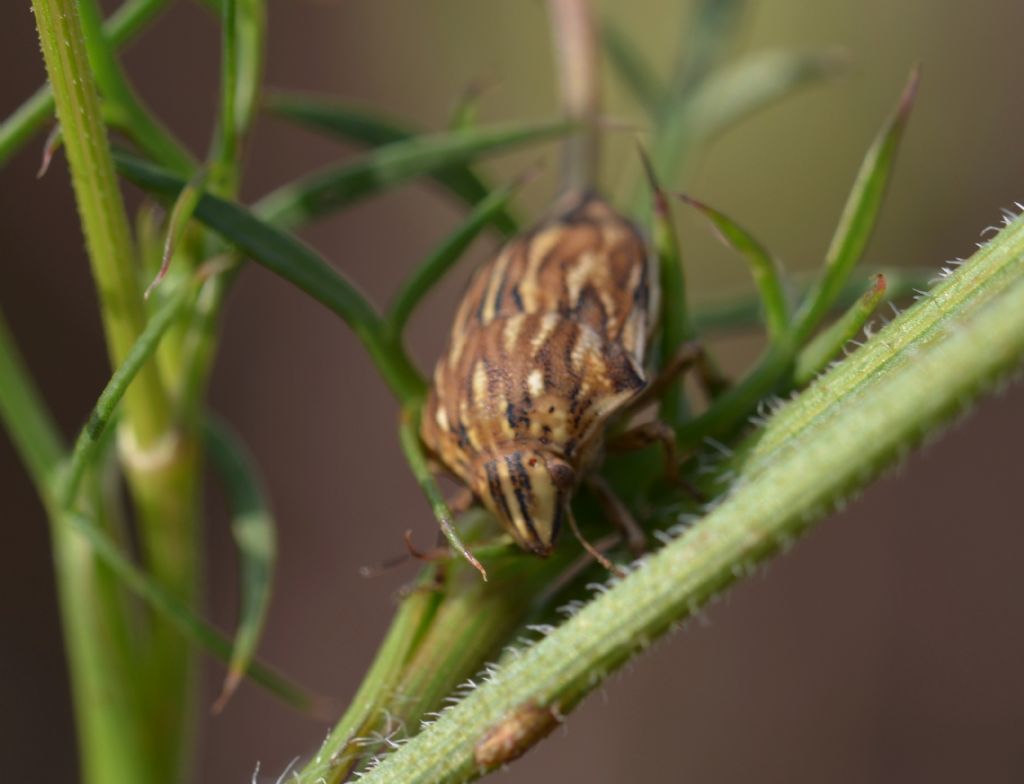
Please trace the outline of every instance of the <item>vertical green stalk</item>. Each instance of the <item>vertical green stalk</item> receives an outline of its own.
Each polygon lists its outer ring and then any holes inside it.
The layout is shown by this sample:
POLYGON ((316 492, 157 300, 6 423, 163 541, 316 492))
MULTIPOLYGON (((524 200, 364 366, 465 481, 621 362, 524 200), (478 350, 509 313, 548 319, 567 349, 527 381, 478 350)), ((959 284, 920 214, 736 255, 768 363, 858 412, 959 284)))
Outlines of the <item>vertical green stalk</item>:
MULTIPOLYGON (((145 319, 140 293, 132 264, 133 248, 126 215, 111 159, 98 96, 88 65, 76 3, 71 0, 32 0, 48 74, 53 90, 83 230, 102 306, 102 313, 109 354, 114 365, 120 364, 144 326, 145 319)), ((139 445, 146 447, 162 436, 167 427, 169 408, 155 370, 150 368, 142 371, 125 399, 126 418, 139 445)))
MULTIPOLYGON (((180 778, 189 737, 188 719, 193 702, 193 672, 188 646, 170 625, 155 616, 145 617, 136 670, 126 673, 113 654, 114 644, 103 636, 121 627, 123 607, 102 600, 102 588, 96 585, 95 562, 87 546, 62 535, 54 540, 86 782, 105 784, 112 782, 171 782, 180 778)), ((98 293, 111 363, 120 366, 145 326, 145 314, 133 259, 134 253, 123 202, 115 177, 95 83, 90 68, 77 4, 72 0, 32 0, 38 31, 64 140, 74 190, 98 293)), ((176 430, 172 407, 153 363, 143 366, 124 398, 124 415, 119 432, 120 449, 136 508, 144 560, 154 577, 185 603, 193 603, 196 595, 195 532, 195 439, 176 430)))
POLYGON ((0 419, 24 463, 48 512, 61 615, 76 710, 82 779, 89 784, 128 784, 146 780, 150 769, 137 733, 137 712, 125 672, 123 625, 108 579, 82 541, 69 529, 56 501, 55 484, 64 449, 60 435, 28 375, 5 324, 0 317, 0 419))

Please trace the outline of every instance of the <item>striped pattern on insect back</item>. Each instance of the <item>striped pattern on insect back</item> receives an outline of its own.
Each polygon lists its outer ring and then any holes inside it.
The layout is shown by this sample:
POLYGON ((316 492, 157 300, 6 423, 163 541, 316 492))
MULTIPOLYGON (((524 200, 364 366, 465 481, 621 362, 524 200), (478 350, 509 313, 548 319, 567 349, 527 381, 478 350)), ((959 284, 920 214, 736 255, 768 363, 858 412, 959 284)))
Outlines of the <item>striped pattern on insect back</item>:
POLYGON ((552 314, 518 314, 491 322, 470 332, 464 347, 455 360, 438 362, 424 418, 424 435, 428 444, 437 444, 444 459, 463 457, 461 451, 493 452, 509 441, 534 440, 569 458, 617 408, 645 385, 643 373, 630 354, 616 344, 603 342, 593 330, 577 321, 552 314))
POLYGON ((462 340, 475 328, 516 313, 558 313, 588 326, 607 342, 621 344, 642 366, 650 323, 651 302, 656 276, 651 276, 647 248, 634 226, 615 212, 599 197, 593 193, 584 195, 569 210, 510 241, 494 259, 477 271, 463 298, 453 326, 451 348, 457 355, 462 340))
POLYGON ((630 354, 614 343, 606 343, 588 326, 554 313, 542 314, 519 314, 494 320, 469 332, 460 354, 438 363, 422 422, 422 437, 450 468, 474 490, 484 485, 488 477, 480 476, 481 458, 506 453, 513 442, 535 445, 580 469, 608 418, 645 385, 642 370, 630 354))
POLYGON ((446 354, 439 360, 421 422, 421 437, 428 448, 482 501, 524 548, 543 555, 550 551, 577 483, 599 461, 606 423, 644 386, 643 364, 652 296, 648 250, 636 230, 595 195, 580 196, 568 211, 512 241, 472 279, 455 319, 446 354))

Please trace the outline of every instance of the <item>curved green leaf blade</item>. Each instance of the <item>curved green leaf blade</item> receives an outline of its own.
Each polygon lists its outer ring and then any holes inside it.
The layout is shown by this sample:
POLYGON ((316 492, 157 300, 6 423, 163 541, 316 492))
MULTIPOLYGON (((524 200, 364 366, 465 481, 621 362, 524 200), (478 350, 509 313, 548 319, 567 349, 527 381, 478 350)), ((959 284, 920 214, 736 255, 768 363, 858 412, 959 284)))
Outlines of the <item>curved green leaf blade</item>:
POLYGON ((505 208, 512 196, 528 177, 529 173, 511 184, 494 191, 481 201, 458 229, 451 235, 408 277, 396 296, 387 316, 388 326, 393 336, 400 336, 410 316, 421 300, 460 258, 479 233, 505 208))
MULTIPOLYGON (((308 246, 292 235, 268 223, 237 203, 203 193, 196 206, 195 217, 261 265, 294 284, 337 314, 353 329, 393 391, 402 401, 411 400, 421 393, 425 385, 421 376, 400 347, 391 345, 386 339, 382 320, 372 305, 357 287, 308 246)), ((122 174, 143 189, 168 199, 176 198, 185 184, 181 178, 122 152, 115 152, 115 161, 122 174)))
POLYGON ((695 143, 713 139, 744 119, 810 85, 838 73, 843 61, 837 52, 816 52, 806 53, 779 51, 769 51, 754 54, 711 75, 693 95, 688 109, 690 138, 695 143))
MULTIPOLYGON (((264 105, 269 111, 298 124, 347 140, 375 147, 379 147, 416 138, 419 132, 400 123, 365 110, 351 107, 323 98, 277 92, 264 97, 264 105)), ((487 196, 491 189, 469 166, 452 164, 435 171, 429 176, 436 182, 466 204, 476 205, 487 196)), ((510 213, 503 211, 497 214, 493 221, 496 228, 508 237, 518 233, 518 223, 510 213)))
POLYGON ((63 508, 68 509, 73 505, 83 475, 101 443, 101 437, 113 418, 117 407, 134 378, 151 357, 168 328, 174 323, 190 293, 189 287, 182 287, 171 294, 152 316, 101 393, 84 427, 76 440, 60 490, 58 501, 63 508))
POLYGON ((803 300, 794 319, 796 343, 803 343, 831 307, 854 267, 861 257, 872 234, 900 142, 909 117, 919 80, 919 69, 914 67, 894 112, 867 152, 843 210, 840 220, 825 257, 825 265, 818 280, 803 300))
POLYGON ((877 274, 873 278, 869 288, 838 320, 811 340, 798 354, 793 374, 793 385, 798 388, 804 386, 823 370, 862 329, 885 295, 887 287, 885 275, 877 274))
MULTIPOLYGON (((228 639, 133 563, 118 547, 108 534, 87 517, 76 513, 68 513, 64 519, 71 528, 82 535, 96 554, 118 577, 130 589, 170 622, 190 641, 226 663, 231 658, 232 646, 228 639)), ((319 712, 324 700, 309 694, 274 669, 255 660, 248 668, 247 675, 256 683, 262 686, 288 704, 302 711, 319 712)))
POLYGON ((618 26, 606 21, 601 28, 602 43, 609 57, 609 61, 629 91, 650 116, 656 116, 667 99, 667 89, 642 53, 618 26))
POLYGON ((252 662, 263 629, 271 595, 273 570, 276 559, 276 526, 258 479, 254 465, 244 446, 225 424, 213 419, 206 419, 204 432, 205 443, 213 465, 224 483, 232 512, 231 532, 239 552, 241 586, 239 619, 227 673, 221 692, 213 707, 214 713, 219 713, 237 688, 252 662))
POLYGON ((277 189, 263 198, 254 206, 254 210, 275 225, 288 228, 313 220, 357 200, 382 191, 391 186, 456 165, 463 165, 485 154, 491 154, 554 138, 566 132, 572 127, 570 123, 561 120, 554 122, 483 127, 416 137, 377 148, 356 161, 320 171, 277 189))
POLYGON ((693 207, 708 219, 720 240, 741 255, 748 264, 760 296, 768 334, 771 340, 778 340, 789 326, 789 307, 784 290, 781 267, 775 258, 756 238, 726 215, 706 204, 681 193, 679 198, 685 203, 693 207))
MULTIPOLYGON (((759 295, 736 294, 722 299, 698 304, 694 309, 693 316, 695 328, 698 334, 734 332, 756 328, 763 322, 761 299, 759 295)), ((934 270, 927 268, 884 268, 880 272, 887 280, 885 299, 891 301, 909 297, 917 291, 926 289, 934 276, 934 270)), ((840 292, 830 312, 842 311, 850 307, 859 299, 870 284, 866 279, 858 277, 848 281, 840 292)), ((798 277, 793 287, 799 297, 809 289, 810 281, 798 277)))

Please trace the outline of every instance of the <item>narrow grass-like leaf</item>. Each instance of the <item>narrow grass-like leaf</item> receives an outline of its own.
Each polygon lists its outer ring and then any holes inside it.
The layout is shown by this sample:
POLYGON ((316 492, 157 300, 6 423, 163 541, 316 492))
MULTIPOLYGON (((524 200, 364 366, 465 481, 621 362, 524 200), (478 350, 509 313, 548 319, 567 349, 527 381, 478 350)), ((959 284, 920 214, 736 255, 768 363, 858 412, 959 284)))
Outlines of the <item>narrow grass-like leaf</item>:
POLYGON ((450 131, 468 130, 477 126, 480 100, 490 85, 482 81, 477 81, 468 85, 459 96, 453 107, 446 127, 450 131))
POLYGON ((222 422, 207 418, 204 434, 206 446, 214 466, 224 483, 232 512, 231 530, 239 553, 241 583, 239 620, 227 674, 220 694, 213 707, 214 713, 219 713, 237 688, 250 665, 262 633, 270 600, 274 565, 276 558, 276 528, 274 519, 259 482, 254 464, 241 442, 222 422))
MULTIPOLYGON (((50 84, 44 84, 12 114, 0 124, 0 167, 49 120, 54 117, 54 102, 50 84)), ((167 5, 167 0, 128 0, 103 23, 103 33, 114 48, 119 48, 132 38, 167 5)))
POLYGON ((183 286, 169 295, 167 299, 151 317, 120 365, 115 371, 101 393, 75 443, 59 493, 60 507, 70 509, 74 503, 82 476, 92 460, 101 442, 102 435, 113 419, 117 407, 131 383, 152 355, 166 331, 174 323, 190 293, 190 288, 183 286))
MULTIPOLYGON (((264 96, 264 106, 273 113, 311 129, 320 131, 342 139, 374 147, 378 147, 416 138, 421 133, 397 122, 363 109, 357 109, 323 98, 278 92, 264 96)), ((436 170, 429 177, 466 204, 475 205, 488 196, 490 188, 468 165, 452 165, 436 170)), ((519 222, 506 210, 498 213, 494 219, 494 226, 507 237, 518 233, 519 222)))
POLYGON ((4 319, 0 313, 0 418, 11 442, 19 455, 41 498, 46 499, 51 496, 51 483, 64 452, 64 446, 58 429, 30 375, 4 319))
POLYGON ((679 198, 699 211, 711 224, 720 240, 741 255, 748 264, 760 296, 769 339, 775 341, 784 333, 789 324, 789 308, 783 284, 781 267, 775 258, 756 238, 726 215, 704 203, 681 193, 679 198))
MULTIPOLYGON (((680 247, 669 203, 660 185, 650 160, 642 147, 638 148, 653 203, 653 243, 658 257, 660 292, 661 298, 659 320, 660 324, 659 367, 664 368, 670 363, 680 347, 695 335, 690 319, 685 279, 680 247)), ((662 395, 660 405, 660 417, 667 422, 675 426, 687 417, 688 413, 680 379, 676 379, 668 385, 662 395)))
POLYGON ((180 192, 169 214, 159 269, 153 279, 144 292, 143 298, 148 299, 154 290, 165 277, 178 244, 192 218, 206 183, 206 170, 200 170, 180 192))
POLYGON ((609 21, 601 26, 602 41, 612 66, 632 95, 647 112, 650 116, 656 116, 666 101, 667 89, 653 69, 643 53, 634 44, 619 27, 609 21))
POLYGON ((861 330, 886 294, 887 282, 884 275, 878 274, 873 277, 869 288, 837 321, 810 341, 798 354, 793 376, 793 385, 798 388, 807 384, 828 365, 861 330))
POLYGON ((407 406, 403 411, 400 419, 399 432, 401 446, 414 476, 427 498, 436 519, 452 549, 466 559, 480 574, 484 581, 488 580, 486 570, 462 542, 455 528, 451 512, 435 479, 430 470, 424 449, 419 437, 420 406, 407 406))
MULTIPOLYGON (((719 300, 697 304, 693 310, 693 321, 697 334, 726 333, 754 329, 763 323, 763 310, 760 295, 736 294, 719 300)), ((887 280, 885 300, 893 301, 912 296, 916 292, 928 288, 936 272, 928 268, 885 268, 880 272, 887 280)), ((845 284, 834 304, 831 313, 841 312, 850 307, 861 297, 870 283, 863 278, 855 277, 845 284)), ((809 289, 810 281, 798 277, 792 287, 799 298, 809 289)))
MULTIPOLYGON (((746 5, 746 0, 699 0, 691 15, 686 21, 666 100, 657 116, 657 128, 652 149, 652 158, 655 168, 669 185, 674 184, 681 168, 693 148, 690 109, 692 98, 719 59, 730 42, 746 5)), ((640 203, 641 197, 637 196, 634 203, 640 203)))
MULTIPOLYGON (((402 401, 415 399, 425 387, 423 379, 400 347, 393 346, 387 341, 380 316, 359 289, 308 246, 292 235, 267 223, 239 204, 204 193, 196 206, 195 217, 258 263, 292 283, 329 308, 346 321, 366 348, 390 387, 402 401)), ((143 189, 168 199, 176 198, 184 186, 182 178, 118 151, 114 156, 122 174, 143 189)))
POLYGON ((224 0, 221 9, 221 82, 217 128, 210 156, 211 163, 210 190, 218 195, 232 196, 237 190, 242 141, 249 128, 254 113, 262 70, 262 52, 265 27, 265 13, 262 0, 224 0))
POLYGON ((266 31, 266 15, 265 0, 237 0, 238 4, 236 19, 236 84, 233 105, 237 134, 244 135, 248 132, 258 107, 262 81, 266 31))
POLYGON ((804 342, 833 304, 853 268, 861 257, 873 230, 895 159, 897 150, 909 117, 919 80, 919 71, 915 66, 894 112, 866 154, 842 213, 838 226, 826 254, 824 267, 818 280, 802 301, 795 317, 796 343, 804 342))
POLYGON ((387 316, 388 327, 392 335, 397 338, 401 335, 410 316, 421 300, 458 260, 476 237, 508 203, 511 198, 529 175, 524 175, 508 186, 494 191, 477 205, 461 226, 440 245, 405 281, 395 298, 387 316))
POLYGON ((195 161, 192 155, 148 109, 127 79, 117 59, 115 48, 103 33, 101 14, 97 0, 77 0, 89 63, 104 99, 104 112, 109 121, 123 130, 152 159, 180 174, 189 175, 194 171, 195 161))
MULTIPOLYGON (((229 662, 232 652, 232 644, 225 636, 204 620, 132 562, 111 538, 89 518, 77 513, 69 513, 64 516, 65 523, 84 537, 96 555, 114 572, 124 585, 137 595, 174 626, 185 638, 222 661, 229 662)), ((302 711, 318 712, 324 700, 310 694, 271 667, 254 660, 248 667, 247 676, 286 703, 302 711)))
POLYGON ((557 137, 573 127, 565 121, 483 127, 462 131, 426 135, 383 146, 371 151, 356 161, 317 172, 280 188, 264 197, 253 209, 277 226, 290 227, 313 220, 359 199, 365 198, 397 184, 456 165, 466 164, 485 154, 494 154, 557 137))
POLYGON ((754 54, 709 76, 693 95, 687 111, 689 119, 689 138, 693 144, 715 139, 725 131, 755 113, 791 95, 800 89, 838 73, 843 61, 837 52, 802 53, 781 51, 754 54))

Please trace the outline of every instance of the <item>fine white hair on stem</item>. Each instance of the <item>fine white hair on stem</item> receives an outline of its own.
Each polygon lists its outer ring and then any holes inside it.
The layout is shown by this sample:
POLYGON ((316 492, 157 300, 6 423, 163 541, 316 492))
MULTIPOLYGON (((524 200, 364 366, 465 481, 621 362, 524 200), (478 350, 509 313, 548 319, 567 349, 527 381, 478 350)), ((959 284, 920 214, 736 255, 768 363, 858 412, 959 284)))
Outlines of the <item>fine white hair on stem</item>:
POLYGON ((563 180, 563 191, 573 191, 587 189, 593 185, 597 175, 599 144, 596 125, 600 104, 598 49, 596 25, 592 0, 547 0, 563 112, 568 119, 580 123, 565 144, 563 180))

